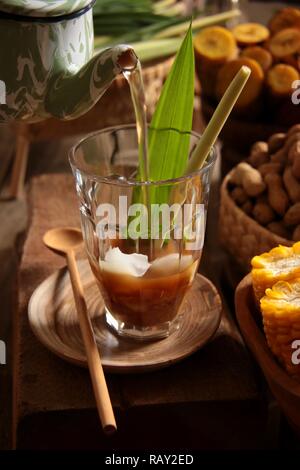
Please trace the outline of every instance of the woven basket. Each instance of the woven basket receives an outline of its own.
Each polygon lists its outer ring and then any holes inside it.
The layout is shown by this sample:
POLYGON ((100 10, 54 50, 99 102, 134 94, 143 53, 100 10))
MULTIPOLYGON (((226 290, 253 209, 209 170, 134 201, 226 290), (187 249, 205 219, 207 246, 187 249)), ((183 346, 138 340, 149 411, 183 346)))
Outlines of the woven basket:
MULTIPOLYGON (((63 121, 53 118, 40 122, 27 125, 27 135, 31 141, 36 141, 54 137, 65 137, 65 136, 85 133, 111 126, 135 122, 135 115, 128 85, 124 77, 118 76, 103 96, 91 110, 79 118, 68 121, 63 121)), ((148 121, 153 113, 161 92, 162 86, 166 79, 174 59, 172 56, 162 61, 151 62, 143 67, 143 77, 146 96, 148 121)))
POLYGON ((228 188, 228 184, 232 171, 224 179, 221 188, 220 214, 219 217, 219 232, 221 242, 228 251, 234 258, 244 273, 248 272, 251 266, 251 260, 253 256, 263 253, 280 244, 288 246, 292 246, 293 242, 280 237, 271 232, 259 224, 253 219, 247 215, 238 207, 229 194, 228 188))

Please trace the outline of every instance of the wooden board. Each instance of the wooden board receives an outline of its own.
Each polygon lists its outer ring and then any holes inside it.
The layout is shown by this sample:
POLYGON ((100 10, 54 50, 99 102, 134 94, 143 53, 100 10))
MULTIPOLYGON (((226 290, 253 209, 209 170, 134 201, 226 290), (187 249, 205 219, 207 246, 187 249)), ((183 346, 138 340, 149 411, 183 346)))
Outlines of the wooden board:
MULTIPOLYGON (((0 184, 1 190, 3 184, 13 157, 14 151, 14 137, 12 132, 8 125, 1 124, 0 127, 0 184)), ((3 197, 1 193, 1 200, 3 197)))
MULTIPOLYGON (((262 400, 260 379, 224 301, 220 326, 211 341, 198 351, 171 367, 143 374, 105 374, 118 422, 122 421, 118 435, 109 442, 102 436, 97 417, 92 389, 87 369, 64 361, 44 347, 31 331, 28 319, 28 302, 34 290, 51 274, 65 265, 64 258, 47 249, 42 242, 43 234, 51 228, 70 225, 79 226, 79 212, 72 175, 52 174, 33 178, 30 188, 30 224, 18 273, 19 293, 15 296, 13 365, 14 381, 13 408, 14 412, 14 439, 18 439, 18 448, 82 448, 138 448, 144 449, 151 442, 159 448, 189 447, 200 448, 248 448, 258 445, 265 433, 265 404, 262 400)), ((217 193, 213 179, 205 247, 200 267, 215 283, 222 261, 216 235, 216 219, 219 208, 217 193)))
MULTIPOLYGON (((180 313, 180 327, 167 338, 157 341, 138 342, 131 339, 120 338, 107 327, 104 315, 104 304, 87 261, 81 260, 78 265, 84 288, 88 309, 91 316, 96 339, 100 352, 103 366, 110 372, 124 373, 129 372, 142 372, 168 366, 188 356, 200 348, 212 337, 219 325, 221 316, 221 301, 216 289, 210 281, 203 276, 197 275, 193 285, 185 300, 180 313)), ((76 364, 86 366, 86 359, 76 312, 68 273, 65 269, 61 269, 50 276, 36 288, 31 298, 28 311, 30 324, 37 338, 49 349, 62 358, 76 364)))

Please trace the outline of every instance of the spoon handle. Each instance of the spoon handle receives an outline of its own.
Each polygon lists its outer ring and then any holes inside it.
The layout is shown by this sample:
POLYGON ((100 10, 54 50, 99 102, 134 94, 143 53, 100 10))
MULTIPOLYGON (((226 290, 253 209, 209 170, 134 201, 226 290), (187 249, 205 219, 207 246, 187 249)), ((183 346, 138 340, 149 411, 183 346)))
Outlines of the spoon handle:
POLYGON ((117 428, 113 410, 103 370, 98 349, 96 344, 91 322, 90 318, 88 314, 87 307, 84 296, 83 289, 77 266, 74 251, 72 250, 67 252, 67 261, 72 287, 82 335, 84 344, 96 402, 103 429, 107 434, 113 433, 117 428))

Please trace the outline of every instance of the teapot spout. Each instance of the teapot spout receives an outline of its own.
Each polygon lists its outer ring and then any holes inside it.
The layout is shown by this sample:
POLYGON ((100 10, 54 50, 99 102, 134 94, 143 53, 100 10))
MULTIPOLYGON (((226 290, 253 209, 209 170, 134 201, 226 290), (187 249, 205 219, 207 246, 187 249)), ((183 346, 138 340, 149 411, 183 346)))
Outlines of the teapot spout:
POLYGON ((82 115, 92 108, 110 86, 113 81, 122 71, 131 70, 136 67, 138 59, 134 51, 130 46, 124 45, 117 46, 105 49, 93 56, 88 63, 78 70, 71 69, 59 76, 53 77, 52 83, 49 84, 49 91, 46 98, 45 106, 47 113, 54 117, 65 120, 74 119, 82 115))

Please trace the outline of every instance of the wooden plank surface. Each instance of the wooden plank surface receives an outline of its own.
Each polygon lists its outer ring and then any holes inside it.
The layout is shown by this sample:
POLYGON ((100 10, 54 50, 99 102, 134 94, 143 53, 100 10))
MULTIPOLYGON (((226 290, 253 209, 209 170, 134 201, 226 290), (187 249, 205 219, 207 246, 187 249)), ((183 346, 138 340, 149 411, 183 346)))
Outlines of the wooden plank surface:
POLYGON ((1 141, 0 148, 0 188, 2 188, 3 183, 8 171, 10 165, 12 161, 14 152, 14 137, 12 132, 8 125, 0 124, 0 143, 1 141))
MULTIPOLYGON (((80 411, 94 408, 93 396, 87 371, 66 363, 49 352, 36 340, 29 328, 27 314, 27 305, 31 294, 37 285, 52 272, 64 264, 64 259, 44 248, 41 237, 48 228, 63 225, 79 225, 78 210, 72 175, 59 175, 43 175, 32 180, 30 195, 31 221, 25 245, 18 279, 19 291, 18 304, 15 311, 15 365, 14 369, 16 392, 14 399, 15 423, 19 423, 22 418, 48 412, 80 411)), ((141 410, 155 406, 166 406, 184 404, 188 405, 197 404, 203 406, 209 403, 216 404, 226 412, 226 403, 236 404, 235 410, 238 411, 241 403, 256 403, 259 409, 261 402, 256 374, 253 365, 236 328, 226 309, 224 309, 221 326, 215 338, 202 350, 180 364, 158 372, 140 375, 124 376, 108 376, 108 383, 114 407, 122 411, 137 409, 141 410)))

